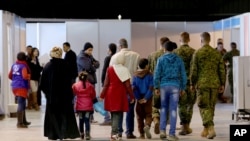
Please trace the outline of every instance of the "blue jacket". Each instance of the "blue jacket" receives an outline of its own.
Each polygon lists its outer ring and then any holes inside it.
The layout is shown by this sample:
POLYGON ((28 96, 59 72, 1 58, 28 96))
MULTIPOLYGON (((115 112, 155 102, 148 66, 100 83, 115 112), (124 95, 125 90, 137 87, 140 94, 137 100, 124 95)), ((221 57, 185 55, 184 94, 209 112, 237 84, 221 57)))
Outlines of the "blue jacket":
POLYGON ((185 90, 187 79, 184 63, 182 59, 180 57, 173 53, 166 53, 160 57, 157 62, 155 71, 154 72, 154 88, 157 88, 162 87, 167 85, 170 86, 176 86, 180 88, 180 90, 185 90))
POLYGON ((133 92, 136 99, 139 100, 145 98, 147 100, 148 100, 152 97, 153 91, 153 75, 148 72, 150 71, 146 70, 139 70, 141 71, 136 71, 133 77, 132 88, 133 86, 133 92))
POLYGON ((20 88, 24 88, 28 89, 29 88, 29 84, 28 80, 23 79, 22 72, 23 68, 28 67, 23 64, 17 63, 15 63, 14 65, 13 63, 11 70, 12 70, 11 74, 12 72, 12 81, 11 83, 12 89, 20 88))

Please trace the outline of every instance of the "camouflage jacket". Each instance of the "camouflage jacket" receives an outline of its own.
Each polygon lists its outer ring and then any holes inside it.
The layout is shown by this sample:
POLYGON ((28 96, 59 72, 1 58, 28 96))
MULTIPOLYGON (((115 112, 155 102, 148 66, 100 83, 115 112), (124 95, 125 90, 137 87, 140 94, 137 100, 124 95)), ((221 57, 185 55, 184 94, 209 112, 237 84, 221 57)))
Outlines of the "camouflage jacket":
POLYGON ((192 59, 191 63, 190 76, 191 85, 193 85, 197 88, 219 88, 220 86, 225 84, 226 77, 225 72, 224 63, 222 57, 219 52, 215 50, 215 49, 208 45, 206 45, 196 51, 195 52, 192 59))
POLYGON ((149 64, 149 69, 151 73, 154 73, 154 70, 156 66, 158 58, 164 54, 164 50, 162 49, 161 49, 157 51, 152 53, 148 56, 149 64))
POLYGON ((229 68, 233 68, 233 57, 235 56, 239 56, 240 55, 240 51, 238 49, 234 49, 226 53, 223 57, 223 59, 224 61, 229 63, 229 67, 228 65, 229 68))
MULTIPOLYGON (((193 55, 195 51, 195 49, 194 49, 188 45, 183 45, 181 46, 175 50, 173 51, 180 57, 181 57, 184 63, 186 72, 187 73, 187 77, 189 76, 190 72, 189 74, 190 70, 190 65, 192 58, 193 55)), ((188 82, 187 84, 189 83, 189 79, 188 77, 188 82)))

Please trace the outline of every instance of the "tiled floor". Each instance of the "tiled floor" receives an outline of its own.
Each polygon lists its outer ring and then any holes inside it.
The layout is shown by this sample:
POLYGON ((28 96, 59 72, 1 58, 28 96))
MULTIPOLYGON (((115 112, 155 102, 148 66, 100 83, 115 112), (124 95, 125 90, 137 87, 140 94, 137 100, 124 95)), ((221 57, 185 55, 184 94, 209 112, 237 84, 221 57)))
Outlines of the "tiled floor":
MULTIPOLYGON (((16 129, 16 118, 5 117, 5 119, 0 121, 0 141, 44 141, 49 140, 43 136, 43 127, 44 109, 44 105, 40 111, 36 111, 28 110, 27 115, 28 120, 32 122, 28 129, 16 129)), ((216 141, 229 141, 229 125, 236 122, 236 120, 232 120, 233 104, 222 104, 218 103, 216 106, 216 110, 214 119, 215 123, 215 128, 217 135, 213 140, 216 141)), ((185 136, 179 136, 179 139, 183 141, 204 141, 209 139, 200 137, 200 133, 202 129, 202 125, 201 120, 197 106, 195 104, 193 119, 191 125, 193 129, 193 133, 189 135, 185 136)), ((109 126, 101 126, 97 124, 92 124, 92 130, 91 137, 92 135, 92 140, 101 141, 109 140, 110 131, 111 127, 109 126)), ((103 117, 99 114, 95 112, 95 119, 100 122, 103 122, 103 117)), ((153 134, 153 126, 151 129, 153 138, 150 140, 160 140, 158 135, 153 134)), ((248 123, 248 121, 239 120, 237 123, 242 124, 248 123)), ((135 127, 135 135, 139 136, 137 129, 137 124, 135 127)), ((124 141, 127 140, 124 136, 123 138, 124 141)), ((74 139, 79 141, 80 139, 74 139)), ((139 139, 133 139, 136 140, 141 140, 139 139)))

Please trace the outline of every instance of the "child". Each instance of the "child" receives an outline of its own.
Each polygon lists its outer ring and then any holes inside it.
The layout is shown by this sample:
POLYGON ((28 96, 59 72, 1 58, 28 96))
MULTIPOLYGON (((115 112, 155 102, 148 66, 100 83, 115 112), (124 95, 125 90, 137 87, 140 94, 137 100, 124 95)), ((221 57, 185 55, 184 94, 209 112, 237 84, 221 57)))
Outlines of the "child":
POLYGON ((133 91, 137 101, 136 106, 136 110, 138 125, 138 129, 140 134, 140 138, 143 139, 145 139, 145 134, 146 132, 146 136, 149 140, 151 137, 150 128, 152 120, 152 102, 153 82, 153 76, 149 71, 149 64, 148 60, 144 58, 141 58, 139 62, 139 68, 135 73, 133 77, 133 84, 132 82, 133 91), (145 119, 145 123, 144 125, 144 121, 145 119))
POLYGON ((79 74, 79 81, 73 84, 72 87, 73 91, 76 96, 76 110, 79 115, 79 129, 81 134, 81 138, 84 139, 84 123, 85 125, 85 130, 86 140, 90 140, 90 115, 93 114, 93 100, 97 99, 96 98, 96 93, 94 87, 87 79, 87 72, 84 71, 79 74))
POLYGON ((10 71, 9 70, 8 78, 12 80, 11 84, 12 90, 16 98, 18 106, 17 113, 17 128, 27 128, 31 123, 26 121, 25 106, 26 108, 26 100, 28 96, 29 85, 30 75, 30 71, 28 66, 26 62, 26 56, 24 52, 19 52, 17 55, 17 59, 16 63, 13 64, 10 71))

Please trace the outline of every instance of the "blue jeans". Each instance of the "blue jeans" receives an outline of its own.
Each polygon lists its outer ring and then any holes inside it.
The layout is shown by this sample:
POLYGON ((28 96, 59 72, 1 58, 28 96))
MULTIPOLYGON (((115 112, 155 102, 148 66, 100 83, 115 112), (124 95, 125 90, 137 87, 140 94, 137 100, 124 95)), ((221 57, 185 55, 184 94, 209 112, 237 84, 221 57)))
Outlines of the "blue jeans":
POLYGON ((85 133, 90 133, 90 117, 92 113, 87 111, 83 111, 79 112, 79 127, 80 133, 84 133, 84 124, 85 126, 85 133))
POLYGON ((134 130, 134 115, 135 117, 134 113, 135 101, 134 103, 130 104, 132 103, 129 103, 129 109, 126 115, 126 128, 127 128, 126 132, 127 136, 129 134, 133 134, 134 130))
POLYGON ((173 86, 164 86, 160 88, 161 103, 160 116, 160 130, 162 131, 166 131, 167 121, 167 117, 169 116, 170 118, 170 126, 169 135, 175 135, 176 126, 177 118, 177 109, 179 98, 180 92, 179 87, 173 86), (169 113, 170 115, 168 115, 169 113))
POLYGON ((15 97, 17 98, 17 103, 18 105, 17 112, 21 112, 25 110, 26 104, 26 98, 19 96, 15 97))

